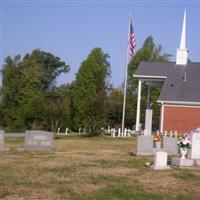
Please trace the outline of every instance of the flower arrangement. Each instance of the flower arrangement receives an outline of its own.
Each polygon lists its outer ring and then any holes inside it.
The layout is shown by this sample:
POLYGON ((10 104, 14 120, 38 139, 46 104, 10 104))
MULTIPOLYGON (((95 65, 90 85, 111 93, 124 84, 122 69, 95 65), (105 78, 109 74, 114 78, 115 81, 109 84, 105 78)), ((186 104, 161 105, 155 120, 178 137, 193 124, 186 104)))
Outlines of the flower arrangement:
POLYGON ((154 135, 153 141, 156 142, 160 142, 161 140, 161 139, 160 135, 154 135))
POLYGON ((191 135, 189 134, 184 134, 183 136, 179 138, 179 140, 177 144, 178 144, 179 148, 183 148, 187 149, 191 148, 191 135))

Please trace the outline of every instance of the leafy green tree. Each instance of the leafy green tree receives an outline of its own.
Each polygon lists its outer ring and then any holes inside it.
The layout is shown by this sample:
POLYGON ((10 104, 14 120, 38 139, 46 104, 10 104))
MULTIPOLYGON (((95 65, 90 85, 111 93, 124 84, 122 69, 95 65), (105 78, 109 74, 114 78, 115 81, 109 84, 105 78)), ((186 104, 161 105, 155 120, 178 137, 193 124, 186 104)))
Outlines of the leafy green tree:
POLYGON ((23 120, 22 118, 20 113, 19 115, 19 108, 17 104, 17 102, 16 95, 19 90, 18 82, 19 78, 19 73, 18 66, 21 61, 20 56, 18 55, 13 58, 12 59, 9 55, 5 60, 5 64, 3 68, 3 77, 2 96, 2 111, 4 126, 6 126, 8 130, 13 130, 16 126, 18 130, 25 127, 24 126, 23 120))
POLYGON ((67 65, 57 57, 50 53, 39 50, 35 50, 30 54, 26 54, 22 61, 19 56, 12 58, 7 56, 3 69, 3 85, 2 89, 3 95, 3 118, 4 126, 10 131, 15 131, 29 129, 40 129, 44 128, 51 129, 46 125, 47 123, 46 107, 48 100, 46 97, 46 95, 53 86, 56 77, 63 72, 69 72, 69 66, 67 65))
POLYGON ((71 113, 71 95, 73 88, 73 82, 72 84, 60 85, 62 86, 52 88, 46 95, 46 100, 47 104, 46 111, 46 123, 47 129, 49 129, 49 127, 52 132, 56 132, 59 126, 63 132, 66 129, 64 128, 68 128, 72 129, 73 125, 72 126, 71 113))
POLYGON ((44 120, 44 113, 45 107, 44 96, 42 88, 42 80, 43 76, 42 69, 37 63, 35 60, 31 59, 31 57, 27 57, 20 63, 19 68, 19 73, 18 78, 19 76, 18 84, 19 90, 16 96, 18 107, 20 108, 20 112, 21 114, 26 127, 29 129, 41 129, 42 127, 42 123, 44 120))
POLYGON ((123 93, 121 89, 122 88, 113 88, 110 94, 109 94, 106 106, 107 124, 111 126, 112 127, 119 128, 121 127, 122 115, 123 97, 123 93))
POLYGON ((100 48, 94 48, 88 56, 86 60, 82 62, 81 66, 76 76, 76 78, 73 96, 72 102, 73 108, 73 116, 74 124, 76 128, 81 127, 86 127, 89 131, 90 135, 96 135, 100 134, 99 129, 104 125, 105 121, 105 102, 107 94, 109 84, 108 83, 108 78, 111 72, 110 69, 110 64, 107 59, 109 58, 108 54, 103 53, 100 48))
MULTIPOLYGON (((122 124, 122 117, 123 99, 124 97, 122 88, 113 88, 111 92, 109 93, 106 105, 107 126, 108 125, 112 126, 110 127, 121 128, 122 124)), ((130 101, 135 100, 131 98, 127 98, 126 105, 126 109, 125 113, 126 113, 125 123, 125 127, 127 127, 132 128, 135 116, 135 111, 133 106, 132 108, 132 102, 130 101)))
POLYGON ((32 60, 33 60, 41 67, 43 72, 42 85, 44 90, 46 90, 54 86, 54 82, 57 77, 62 73, 66 73, 69 72, 70 68, 68 64, 67 66, 64 61, 60 61, 62 60, 58 57, 48 52, 41 51, 40 49, 36 49, 29 55, 30 54, 26 54, 24 59, 29 58, 32 60))
MULTIPOLYGON (((171 55, 170 54, 162 53, 162 49, 163 49, 161 45, 156 46, 155 44, 152 36, 148 36, 144 42, 142 48, 139 49, 135 54, 133 62, 131 62, 128 69, 128 73, 127 96, 128 101, 132 102, 132 109, 133 107, 135 111, 137 106, 137 100, 136 102, 137 96, 138 83, 137 79, 133 78, 133 75, 142 61, 149 61, 149 62, 153 61, 164 62, 169 61, 169 59, 171 55)), ((154 114, 153 112, 153 128, 158 130, 159 120, 160 107, 157 101, 160 93, 160 89, 158 88, 153 88, 155 87, 151 88, 151 97, 150 101, 152 102, 154 114)), ((145 110, 147 106, 147 86, 144 82, 142 87, 141 108, 141 123, 144 124, 145 118, 145 110)))

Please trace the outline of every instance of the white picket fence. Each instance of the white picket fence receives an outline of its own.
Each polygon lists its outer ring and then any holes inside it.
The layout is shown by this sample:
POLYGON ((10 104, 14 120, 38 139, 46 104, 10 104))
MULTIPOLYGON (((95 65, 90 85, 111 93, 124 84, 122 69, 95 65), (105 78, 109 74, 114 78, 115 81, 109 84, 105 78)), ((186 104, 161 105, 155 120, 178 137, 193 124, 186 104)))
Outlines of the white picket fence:
POLYGON ((122 130, 119 128, 117 129, 108 127, 108 129, 102 129, 105 135, 110 135, 112 138, 119 137, 117 138, 122 137, 124 138, 129 137, 134 134, 135 134, 135 131, 134 131, 130 129, 125 128, 124 131, 120 131, 122 130))
MULTIPOLYGON (((102 128, 102 133, 103 131, 104 135, 109 135, 113 138, 118 137, 118 138, 122 137, 124 138, 129 137, 134 134, 135 134, 135 131, 134 131, 130 129, 125 128, 122 132, 120 128, 117 129, 108 127, 108 129, 106 129, 102 128)), ((79 132, 74 132, 67 128, 66 127, 65 132, 60 132, 60 128, 58 128, 56 134, 62 136, 67 136, 71 135, 69 136, 76 135, 84 135, 86 134, 86 130, 81 128, 79 128, 79 132)))

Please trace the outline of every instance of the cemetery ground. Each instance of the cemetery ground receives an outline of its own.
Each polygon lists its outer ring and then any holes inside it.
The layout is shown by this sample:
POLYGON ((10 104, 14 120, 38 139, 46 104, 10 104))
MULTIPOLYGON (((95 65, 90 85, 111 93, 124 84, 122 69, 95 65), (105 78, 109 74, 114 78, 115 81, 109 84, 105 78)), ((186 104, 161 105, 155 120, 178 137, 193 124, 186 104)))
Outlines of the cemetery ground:
POLYGON ((11 151, 0 153, 0 199, 11 200, 29 200, 33 199, 54 200, 64 199, 87 200, 121 200, 125 199, 136 200, 200 200, 200 169, 178 169, 174 168, 169 170, 157 171, 145 167, 145 162, 153 161, 153 157, 135 157, 132 153, 136 141, 135 137, 123 139, 121 138, 115 138, 101 137, 97 138, 77 137, 69 137, 69 136, 55 140, 56 151, 46 153, 38 152, 16 152, 16 148, 23 145, 24 138, 6 138, 6 145, 11 147, 11 151))

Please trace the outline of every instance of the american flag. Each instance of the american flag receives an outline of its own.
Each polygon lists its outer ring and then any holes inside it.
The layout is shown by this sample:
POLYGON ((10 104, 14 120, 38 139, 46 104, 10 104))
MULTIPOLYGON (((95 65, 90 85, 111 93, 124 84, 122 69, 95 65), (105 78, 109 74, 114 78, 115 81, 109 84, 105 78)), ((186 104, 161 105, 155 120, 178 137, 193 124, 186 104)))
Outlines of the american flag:
POLYGON ((129 40, 130 44, 130 61, 132 61, 134 56, 134 49, 136 46, 136 39, 133 28, 132 23, 131 21, 130 26, 130 36, 129 40))

